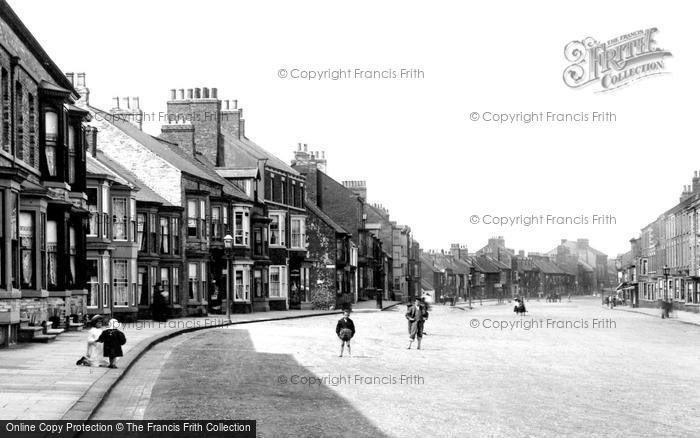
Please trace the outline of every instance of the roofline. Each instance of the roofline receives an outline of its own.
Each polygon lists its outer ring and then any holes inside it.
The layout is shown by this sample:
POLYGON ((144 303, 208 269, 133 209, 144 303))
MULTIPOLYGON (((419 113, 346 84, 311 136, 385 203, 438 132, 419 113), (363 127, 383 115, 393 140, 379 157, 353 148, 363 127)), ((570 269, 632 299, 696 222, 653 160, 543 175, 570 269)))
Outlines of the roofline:
POLYGON ((79 100, 80 96, 75 89, 64 73, 55 63, 43 48, 19 17, 5 0, 0 0, 0 16, 19 37, 32 53, 37 58, 41 60, 41 64, 58 84, 70 91, 74 99, 79 100))

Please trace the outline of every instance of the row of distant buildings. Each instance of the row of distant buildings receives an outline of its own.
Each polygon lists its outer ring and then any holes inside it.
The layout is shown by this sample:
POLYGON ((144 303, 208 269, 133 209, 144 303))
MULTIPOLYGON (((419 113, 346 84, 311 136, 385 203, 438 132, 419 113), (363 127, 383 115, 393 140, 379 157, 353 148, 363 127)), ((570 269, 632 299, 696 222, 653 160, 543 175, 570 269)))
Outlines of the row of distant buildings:
POLYGON ((39 325, 68 328, 95 314, 127 320, 149 317, 155 291, 166 290, 172 317, 225 312, 227 305, 235 312, 340 307, 365 299, 408 299, 420 293, 419 247, 409 227, 393 221, 384 206, 368 202, 366 181, 337 181, 328 175, 325 153, 310 151, 305 143, 294 148, 294 159, 287 163, 253 141, 246 133, 243 112, 235 100, 220 99, 216 88, 171 89, 167 105, 168 122, 155 137, 142 131, 144 116, 139 97, 117 97, 109 111, 93 106, 84 73, 62 73, 5 1, 0 2, 0 346, 21 340, 50 339, 46 329, 36 334, 39 325))
POLYGON ((541 297, 570 294, 580 295, 597 293, 611 286, 615 279, 614 267, 609 263, 607 255, 591 247, 587 239, 579 239, 575 241, 563 240, 557 247, 546 253, 530 253, 526 255, 524 251, 516 252, 506 246, 504 238, 499 236, 489 239, 487 245, 475 252, 470 253, 465 245, 452 244, 448 251, 429 251, 421 253, 422 289, 424 293, 434 293, 436 299, 455 297, 477 299, 490 298, 509 299, 515 297, 541 297))
POLYGON ((617 267, 620 275, 618 289, 631 306, 657 307, 660 302, 671 303, 674 309, 700 312, 700 227, 698 222, 700 213, 700 172, 695 171, 690 185, 684 186, 678 202, 643 228, 639 236, 630 240, 630 251, 617 257, 617 267))

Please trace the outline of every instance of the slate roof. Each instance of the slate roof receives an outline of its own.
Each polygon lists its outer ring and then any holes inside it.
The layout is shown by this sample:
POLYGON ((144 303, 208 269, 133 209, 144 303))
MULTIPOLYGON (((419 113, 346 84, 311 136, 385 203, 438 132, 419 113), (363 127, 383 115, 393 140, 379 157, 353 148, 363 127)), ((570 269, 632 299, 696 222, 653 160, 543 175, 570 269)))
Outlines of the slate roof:
POLYGON ((563 274, 568 274, 548 259, 543 259, 537 258, 533 260, 534 265, 542 272, 546 274, 551 274, 555 275, 557 274, 561 275, 563 274))
POLYGON ((253 200, 247 194, 218 174, 212 165, 205 160, 187 154, 176 145, 148 134, 142 131, 128 121, 118 117, 113 117, 110 113, 91 106, 88 106, 90 110, 100 115, 112 125, 118 128, 125 134, 132 138, 151 151, 183 172, 202 179, 221 185, 225 194, 230 195, 242 200, 253 200))
POLYGON ((110 159, 102 152, 98 150, 97 153, 97 159, 103 163, 103 165, 113 169, 116 174, 121 176, 138 189, 135 194, 137 201, 159 203, 166 206, 172 206, 172 204, 151 189, 134 174, 116 162, 110 159))
POLYGON ((480 256, 471 258, 472 263, 476 271, 484 273, 500 273, 501 269, 490 260, 486 257, 480 256))
POLYGON ((237 167, 257 167, 259 160, 266 160, 266 165, 273 168, 283 171, 296 176, 300 176, 300 173, 294 169, 289 165, 251 140, 245 137, 239 139, 234 137, 224 136, 224 146, 227 154, 231 154, 231 162, 237 163, 237 167))
POLYGON ((337 233, 352 235, 334 221, 319 208, 313 203, 309 202, 305 204, 308 211, 315 215, 325 223, 335 230, 336 234, 337 233))

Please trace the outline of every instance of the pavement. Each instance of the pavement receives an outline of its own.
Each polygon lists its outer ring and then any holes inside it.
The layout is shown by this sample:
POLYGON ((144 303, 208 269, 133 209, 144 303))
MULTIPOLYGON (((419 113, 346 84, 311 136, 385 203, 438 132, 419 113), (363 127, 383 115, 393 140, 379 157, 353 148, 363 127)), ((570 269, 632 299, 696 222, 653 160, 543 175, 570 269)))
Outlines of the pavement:
MULTIPOLYGON (((685 311, 672 311, 667 321, 678 321, 678 322, 700 326, 700 313, 696 313, 685 311)), ((614 310, 624 311, 629 312, 648 315, 661 320, 661 310, 657 308, 645 308, 647 307, 632 308, 628 306, 616 306, 614 310)))
MULTIPOLYGON (((85 354, 87 331, 63 332, 50 344, 22 343, 0 351, 0 420, 49 420, 54 419, 87 420, 110 390, 145 352, 163 341, 185 333, 230 325, 225 315, 210 315, 206 317, 171 319, 166 324, 145 320, 123 325, 122 329, 128 340, 122 348, 125 355, 119 359, 117 369, 78 366, 74 363, 85 354)), ((276 321, 339 314, 340 310, 325 311, 313 310, 290 310, 231 315, 231 325, 246 324, 265 321, 276 321)), ((353 312, 366 313, 377 312, 376 301, 364 301, 353 305, 353 312)), ((385 301, 382 311, 396 306, 399 302, 385 301)))

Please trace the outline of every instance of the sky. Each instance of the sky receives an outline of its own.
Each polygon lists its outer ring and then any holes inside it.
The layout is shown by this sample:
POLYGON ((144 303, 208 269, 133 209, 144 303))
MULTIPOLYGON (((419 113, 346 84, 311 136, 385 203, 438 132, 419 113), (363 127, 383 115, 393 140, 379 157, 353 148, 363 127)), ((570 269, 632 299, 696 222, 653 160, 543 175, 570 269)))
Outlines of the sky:
MULTIPOLYGON (((383 204, 398 223, 409 225, 423 248, 448 248, 451 243, 467 245, 471 252, 483 246, 489 237, 504 236, 508 248, 536 252, 549 251, 563 239, 589 238, 591 245, 613 256, 629 250, 629 239, 673 205, 700 165, 695 131, 699 93, 696 24, 697 11, 693 3, 632 1, 626 4, 590 1, 585 4, 511 1, 467 3, 394 1, 341 3, 322 1, 152 1, 8 0, 13 8, 60 68, 67 72, 86 72, 92 105, 109 110, 114 96, 139 96, 145 112, 163 112, 171 88, 216 87, 221 99, 237 99, 244 112, 247 136, 288 162, 299 141, 326 153, 329 174, 337 180, 367 180, 369 202, 383 204), (664 59, 666 73, 640 80, 612 92, 596 93, 592 87, 568 88, 563 81, 565 45, 590 36, 601 42, 646 28, 657 28, 656 44, 673 55, 664 59), (483 120, 488 114, 551 113, 614 113, 614 122, 497 123, 483 120), (401 68, 422 70, 418 78, 347 78, 342 80, 290 78, 306 71, 345 70, 401 72, 401 68), (545 217, 540 225, 494 224, 492 217, 545 217)), ((148 123, 144 130, 158 135, 160 123, 148 123)))

